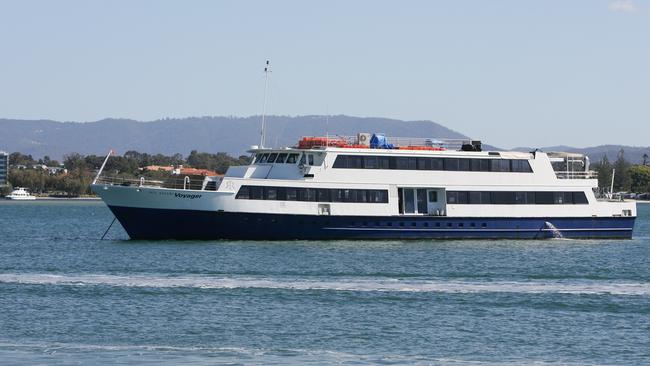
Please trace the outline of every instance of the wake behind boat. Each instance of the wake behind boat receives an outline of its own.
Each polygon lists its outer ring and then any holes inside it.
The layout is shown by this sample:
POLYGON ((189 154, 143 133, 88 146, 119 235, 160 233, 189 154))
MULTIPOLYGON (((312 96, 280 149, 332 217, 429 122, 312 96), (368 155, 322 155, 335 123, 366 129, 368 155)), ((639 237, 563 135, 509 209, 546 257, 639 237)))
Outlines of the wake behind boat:
POLYGON ((566 153, 482 151, 480 141, 406 138, 389 138, 380 134, 361 133, 353 137, 305 137, 295 147, 273 148, 254 146, 248 151, 254 156, 250 165, 230 167, 224 177, 207 176, 197 182, 185 176, 182 184, 174 185, 144 180, 129 182, 98 176, 91 189, 101 197, 133 239, 324 239, 519 238, 536 239, 560 236, 570 238, 631 238, 636 215, 636 203, 597 199, 593 191, 597 186, 597 180, 586 156, 566 153))

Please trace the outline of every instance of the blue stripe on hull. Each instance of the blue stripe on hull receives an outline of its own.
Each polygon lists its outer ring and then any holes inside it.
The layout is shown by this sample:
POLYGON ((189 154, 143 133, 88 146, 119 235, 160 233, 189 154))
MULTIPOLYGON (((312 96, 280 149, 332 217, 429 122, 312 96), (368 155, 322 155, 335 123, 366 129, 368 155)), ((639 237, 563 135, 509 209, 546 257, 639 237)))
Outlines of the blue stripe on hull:
POLYGON ((635 217, 535 218, 461 218, 426 216, 413 217, 397 216, 382 217, 368 216, 326 216, 221 212, 180 210, 152 209, 109 206, 132 239, 242 239, 265 240, 300 239, 472 239, 476 238, 497 239, 505 238, 518 239, 541 239, 554 237, 554 232, 547 223, 551 223, 565 238, 631 238, 635 217))

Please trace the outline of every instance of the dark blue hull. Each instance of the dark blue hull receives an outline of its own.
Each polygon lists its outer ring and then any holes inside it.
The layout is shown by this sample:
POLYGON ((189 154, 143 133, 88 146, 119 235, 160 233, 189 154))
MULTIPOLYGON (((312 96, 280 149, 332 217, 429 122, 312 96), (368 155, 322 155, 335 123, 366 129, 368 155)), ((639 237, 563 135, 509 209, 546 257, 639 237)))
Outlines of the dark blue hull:
POLYGON ((565 238, 631 238, 635 217, 584 217, 562 218, 458 218, 434 216, 407 217, 403 216, 378 217, 372 216, 328 216, 214 212, 204 211, 151 209, 109 206, 132 239, 241 239, 264 240, 305 239, 538 239, 551 238, 560 234, 565 238))

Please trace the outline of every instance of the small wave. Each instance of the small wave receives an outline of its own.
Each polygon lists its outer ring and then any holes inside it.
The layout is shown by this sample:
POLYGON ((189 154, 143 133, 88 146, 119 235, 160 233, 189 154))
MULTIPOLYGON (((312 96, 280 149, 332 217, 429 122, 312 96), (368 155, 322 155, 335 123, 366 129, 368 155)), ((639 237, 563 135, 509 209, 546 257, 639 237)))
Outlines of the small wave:
MULTIPOLYGON (((75 358, 93 363, 104 360, 108 357, 119 357, 124 354, 128 358, 121 360, 136 363, 176 364, 178 360, 175 356, 185 359, 191 355, 194 364, 212 365, 216 363, 225 362, 229 364, 233 361, 247 363, 277 365, 287 365, 298 364, 303 365, 320 364, 359 365, 394 364, 424 365, 477 366, 512 365, 548 365, 557 363, 550 361, 512 360, 490 361, 469 360, 460 358, 391 354, 360 354, 338 351, 315 349, 224 347, 196 346, 144 345, 112 345, 65 343, 18 343, 0 341, 0 351, 16 364, 30 365, 34 363, 42 363, 43 358, 38 358, 38 362, 34 362, 24 354, 38 354, 63 357, 68 361, 75 358), (21 354, 13 359, 8 351, 17 351, 21 354), (90 359, 79 355, 89 355, 90 359)), ((48 364, 56 364, 56 358, 46 358, 48 364)), ((571 365, 579 365, 571 362, 562 364, 571 365)))
POLYGON ((321 279, 274 277, 235 277, 191 276, 177 277, 146 275, 132 275, 126 276, 95 274, 67 275, 40 274, 0 274, 0 283, 11 284, 71 286, 102 286, 156 288, 240 289, 277 289, 292 290, 374 292, 395 292, 418 293, 438 292, 443 293, 514 293, 537 294, 549 293, 572 294, 591 294, 636 295, 643 296, 650 295, 650 283, 634 282, 619 282, 595 280, 548 281, 476 281, 436 280, 424 280, 385 278, 353 278, 321 279))

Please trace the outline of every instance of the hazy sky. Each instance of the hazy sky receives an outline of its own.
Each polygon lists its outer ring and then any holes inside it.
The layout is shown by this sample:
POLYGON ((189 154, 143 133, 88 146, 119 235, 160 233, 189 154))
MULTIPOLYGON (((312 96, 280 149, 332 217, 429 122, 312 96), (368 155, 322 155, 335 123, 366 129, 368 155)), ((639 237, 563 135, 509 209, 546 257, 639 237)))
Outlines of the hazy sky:
POLYGON ((92 121, 112 116, 146 120, 170 117, 217 115, 247 116, 261 114, 263 94, 263 63, 268 57, 273 65, 268 113, 288 115, 319 114, 343 114, 415 120, 434 120, 465 134, 501 147, 559 145, 583 146, 610 143, 650 146, 650 0, 478 1, 100 1, 0 1, 0 117, 8 118, 92 121))

